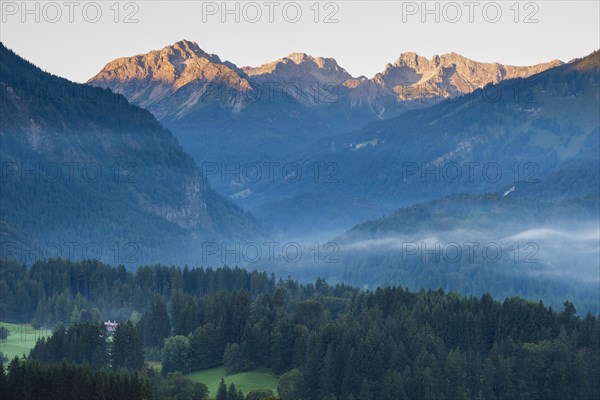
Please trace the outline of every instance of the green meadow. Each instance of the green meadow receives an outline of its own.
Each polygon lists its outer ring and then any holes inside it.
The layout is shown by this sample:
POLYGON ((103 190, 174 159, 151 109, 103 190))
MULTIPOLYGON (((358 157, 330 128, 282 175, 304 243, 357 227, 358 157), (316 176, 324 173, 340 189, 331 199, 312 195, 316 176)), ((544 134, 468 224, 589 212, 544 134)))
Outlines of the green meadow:
POLYGON ((215 396, 221 379, 224 379, 227 385, 234 383, 237 389, 241 389, 246 394, 251 390, 263 388, 272 390, 274 394, 277 394, 277 390, 278 378, 270 372, 262 370, 256 370, 234 374, 226 375, 224 367, 219 367, 196 372, 186 376, 191 380, 204 383, 208 388, 211 396, 215 396))
MULTIPOLYGON (((255 370, 235 374, 227 375, 223 367, 194 372, 186 377, 196 382, 201 382, 207 385, 211 396, 215 396, 221 379, 224 379, 227 385, 234 383, 236 387, 246 393, 252 390, 264 388, 272 390, 275 394, 277 393, 278 377, 266 370, 255 370)), ((0 352, 11 360, 16 356, 28 355, 38 339, 52 334, 51 330, 47 329, 35 329, 29 324, 15 324, 0 322, 0 327, 4 327, 8 332, 8 336, 6 340, 0 340, 0 352)), ((158 370, 160 370, 160 362, 148 362, 148 364, 158 370)))
POLYGON ((48 329, 35 329, 29 324, 15 324, 0 322, 0 327, 4 327, 8 332, 8 336, 6 340, 0 340, 0 352, 4 354, 10 361, 16 356, 21 357, 23 354, 28 355, 30 350, 33 348, 37 340, 42 337, 51 335, 52 331, 48 329))

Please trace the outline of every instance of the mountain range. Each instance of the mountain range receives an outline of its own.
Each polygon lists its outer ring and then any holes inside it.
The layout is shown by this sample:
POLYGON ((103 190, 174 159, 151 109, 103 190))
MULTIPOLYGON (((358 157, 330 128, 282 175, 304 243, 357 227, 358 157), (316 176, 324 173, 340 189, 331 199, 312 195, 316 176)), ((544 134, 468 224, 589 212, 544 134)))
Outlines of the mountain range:
MULTIPOLYGON (((294 157, 300 148, 318 140, 356 129, 368 122, 396 116, 410 109, 423 108, 447 98, 453 98, 489 84, 517 77, 526 77, 561 64, 555 61, 528 67, 507 66, 496 63, 479 63, 453 53, 427 59, 414 53, 405 53, 373 78, 353 77, 332 58, 313 57, 302 53, 296 53, 258 67, 239 67, 203 50, 194 42, 184 40, 159 50, 112 61, 87 82, 124 95, 131 102, 149 110, 178 137, 182 145, 198 163, 216 163, 228 168, 237 163, 244 164, 260 161, 280 162, 294 157)), ((239 187, 230 181, 210 180, 220 192, 233 194, 239 187)))
MULTIPOLYGON (((457 98, 489 85, 517 78, 525 78, 564 64, 558 60, 532 66, 517 67, 493 63, 480 63, 454 53, 426 58, 413 53, 404 53, 372 78, 352 76, 332 58, 313 57, 302 53, 296 53, 258 67, 239 67, 203 50, 194 42, 185 40, 149 53, 113 60, 87 82, 93 85, 108 88, 125 96, 128 100, 149 110, 176 135, 183 146, 201 166, 208 165, 217 172, 207 176, 216 189, 263 218, 276 219, 283 226, 292 222, 286 216, 292 203, 304 220, 333 189, 331 184, 307 190, 303 184, 285 185, 285 190, 264 177, 255 184, 241 173, 244 166, 265 163, 281 166, 297 163, 307 177, 310 160, 317 160, 317 168, 346 168, 337 164, 339 155, 314 158, 318 154, 344 150, 349 143, 340 143, 339 138, 368 124, 398 116, 410 110, 427 108, 444 100, 457 98), (310 203, 308 213, 300 204, 310 203), (232 169, 239 172, 227 176, 232 169)), ((343 216, 333 219, 346 225, 387 212, 404 202, 395 200, 388 206, 388 198, 375 200, 384 206, 367 206, 367 213, 358 213, 349 221, 343 216)), ((364 207, 360 200, 372 185, 359 184, 352 197, 353 205, 364 207)), ((353 143, 360 146, 374 138, 353 143)), ((277 177, 285 175, 283 171, 277 177)))
POLYGON ((2 46, 0 154, 3 184, 0 221, 3 256, 35 252, 56 254, 55 244, 75 243, 110 250, 102 258, 111 263, 171 262, 207 262, 202 253, 205 242, 246 243, 264 238, 329 240, 342 250, 338 264, 299 265, 259 260, 260 267, 311 279, 316 276, 369 287, 392 283, 421 287, 437 287, 469 293, 488 290, 500 297, 513 293, 556 301, 565 297, 589 296, 588 283, 578 292, 598 250, 588 244, 595 239, 600 187, 600 52, 565 63, 557 61, 526 67, 479 63, 453 53, 427 59, 407 52, 372 78, 353 77, 334 60, 297 53, 258 67, 239 67, 203 50, 194 42, 182 41, 161 50, 112 61, 86 85, 76 84, 44 72, 2 46), (536 240, 545 246, 536 266, 504 261, 492 269, 482 260, 454 265, 423 260, 400 264, 395 240, 430 242, 435 235, 443 242, 469 237, 500 242, 508 252, 511 240, 536 240), (256 180, 244 173, 248 166, 263 168, 256 180), (574 250, 574 254, 564 254, 563 244, 574 250), (265 165, 277 164, 274 175, 265 165), (576 279, 565 279, 577 268, 576 279), (117 243, 120 257, 112 257, 117 243))
POLYGON ((253 210, 258 216, 269 215, 273 221, 287 220, 316 232, 365 220, 340 235, 331 235, 335 257, 297 265, 276 262, 272 268, 283 274, 295 272, 308 281, 318 275, 332 282, 348 282, 368 288, 396 284, 413 288, 440 288, 478 296, 487 291, 497 298, 519 295, 560 307, 565 298, 573 299, 584 311, 598 312, 596 297, 598 285, 598 250, 600 210, 600 51, 524 79, 508 80, 421 110, 414 110, 397 117, 371 123, 355 131, 335 136, 304 149, 303 160, 311 166, 331 162, 337 167, 336 181, 328 185, 311 183, 290 185, 282 180, 254 195, 269 198, 270 202, 253 210))
POLYGON ((449 99, 428 108, 409 111, 397 117, 369 123, 358 129, 316 141, 300 149, 293 159, 306 166, 334 166, 329 170, 335 173, 329 182, 302 179, 293 184, 282 178, 272 184, 251 186, 252 193, 239 202, 260 218, 268 216, 273 220, 294 226, 311 225, 311 231, 347 226, 390 213, 399 207, 458 193, 503 193, 510 189, 510 196, 535 197, 548 200, 582 196, 599 192, 600 126, 599 105, 599 52, 588 56, 526 78, 513 79, 490 85, 455 99, 449 99), (293 207, 295 213, 286 212, 293 207))
POLYGON ((416 108, 448 98, 469 93, 490 83, 498 83, 507 79, 527 77, 562 64, 557 60, 541 64, 520 67, 503 65, 498 63, 479 63, 455 53, 446 54, 428 59, 413 53, 402 53, 394 63, 387 64, 382 72, 377 74, 371 79, 352 76, 332 58, 313 57, 304 53, 294 53, 275 61, 256 67, 238 67, 229 61, 222 61, 217 55, 205 53, 195 42, 184 40, 164 48, 145 54, 117 59, 109 63, 96 75, 89 79, 88 83, 108 88, 127 97, 132 102, 150 110, 160 119, 169 116, 174 119, 183 119, 188 114, 200 111, 217 87, 221 91, 216 99, 234 112, 240 112, 265 92, 265 85, 270 85, 275 95, 287 94, 290 99, 306 106, 326 106, 332 103, 347 103, 351 109, 360 109, 362 105, 377 117, 393 115, 408 108, 416 108), (394 107, 392 101, 403 105, 394 107))

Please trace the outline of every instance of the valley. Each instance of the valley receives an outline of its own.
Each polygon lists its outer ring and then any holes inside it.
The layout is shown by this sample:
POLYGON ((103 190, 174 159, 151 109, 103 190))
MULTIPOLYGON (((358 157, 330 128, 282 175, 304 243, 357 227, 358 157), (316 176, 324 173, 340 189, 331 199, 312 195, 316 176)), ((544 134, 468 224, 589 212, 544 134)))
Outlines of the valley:
MULTIPOLYGON (((356 2, 307 4, 305 17, 289 18, 290 3, 283 7, 282 22, 248 21, 252 3, 174 2, 171 10, 152 2, 116 2, 94 21, 71 25, 69 41, 55 41, 62 34, 47 13, 56 6, 2 3, 3 37, 0 46, 0 399, 14 400, 126 399, 131 400, 583 400, 600 398, 600 261, 600 43, 581 39, 599 32, 585 23, 598 7, 578 4, 556 16, 557 2, 546 5, 535 24, 522 25, 538 13, 538 3, 514 4, 496 26, 484 12, 484 23, 467 26, 448 21, 448 4, 420 15, 407 3, 392 26, 377 22, 391 16, 394 2, 376 2, 356 16, 356 2), (444 20, 426 23, 441 8, 444 20), (568 28, 556 39, 558 22, 568 28), (35 38, 21 28, 46 34, 35 38), (374 73, 360 76, 358 66, 374 73), (201 14, 203 23, 189 19, 201 14)), ((83 10, 103 8, 90 2, 83 10)))

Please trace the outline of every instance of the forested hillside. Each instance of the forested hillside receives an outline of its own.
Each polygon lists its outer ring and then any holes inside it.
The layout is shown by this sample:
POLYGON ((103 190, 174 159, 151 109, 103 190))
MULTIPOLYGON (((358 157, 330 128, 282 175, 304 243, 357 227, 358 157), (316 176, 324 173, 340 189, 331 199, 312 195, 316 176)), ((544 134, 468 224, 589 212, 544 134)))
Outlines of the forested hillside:
POLYGON ((375 288, 380 286, 401 285, 415 291, 425 288, 455 291, 465 295, 480 296, 487 292, 497 299, 513 296, 519 296, 534 301, 540 300, 558 309, 566 299, 572 301, 581 312, 600 313, 598 298, 598 260, 600 256, 598 223, 599 215, 599 194, 559 200, 543 197, 527 198, 512 192, 505 195, 492 193, 481 195, 457 194, 400 208, 389 215, 361 223, 327 242, 329 252, 322 251, 318 257, 304 257, 297 262, 263 259, 252 263, 252 267, 273 271, 280 276, 290 275, 302 282, 311 282, 319 276, 331 283, 342 282, 364 288, 375 288))
MULTIPOLYGON (((58 260, 50 263, 39 263, 28 269, 13 263, 2 263, 1 304, 4 315, 28 293, 39 293, 29 304, 30 309, 52 304, 50 310, 64 308, 43 324, 56 326, 52 338, 38 343, 27 361, 12 361, 4 390, 17 391, 23 368, 29 368, 29 376, 36 376, 64 359, 70 364, 88 363, 93 366, 83 371, 86 375, 111 368, 136 371, 141 375, 140 391, 150 383, 154 398, 165 398, 165 385, 192 371, 223 364, 229 373, 256 368, 266 368, 280 375, 278 393, 282 400, 306 399, 315 400, 335 399, 388 400, 411 399, 592 399, 600 394, 596 371, 600 368, 599 319, 589 314, 579 318, 572 303, 566 301, 562 310, 554 310, 538 303, 512 298, 499 302, 487 294, 479 297, 465 297, 440 290, 412 292, 400 287, 363 291, 344 285, 331 286, 321 280, 303 286, 291 280, 277 282, 263 273, 227 268, 212 270, 169 267, 141 267, 134 273, 100 264, 77 263, 58 260), (103 328, 92 324, 117 315, 121 324, 110 345, 99 339, 103 328), (151 357, 161 348, 162 376, 141 366, 143 356, 151 357), (35 365, 35 360, 50 362, 47 366, 35 365), (125 348, 118 347, 121 342, 129 343, 125 348), (106 357, 105 345, 112 356, 106 357), (64 340, 66 331, 71 339, 64 340)), ((33 393, 45 380, 29 379, 27 393, 33 393)), ((237 400, 239 395, 226 395, 217 399, 237 400)))
POLYGON ((0 159, 2 163, 2 189, 0 193, 0 232, 2 256, 11 257, 27 263, 50 257, 64 257, 74 259, 94 258, 117 264, 133 264, 165 260, 186 262, 194 256, 190 250, 199 239, 228 239, 252 236, 260 230, 255 220, 241 209, 214 192, 190 156, 186 154, 172 134, 147 111, 129 104, 124 97, 107 90, 74 83, 42 71, 0 44, 0 119, 0 159))

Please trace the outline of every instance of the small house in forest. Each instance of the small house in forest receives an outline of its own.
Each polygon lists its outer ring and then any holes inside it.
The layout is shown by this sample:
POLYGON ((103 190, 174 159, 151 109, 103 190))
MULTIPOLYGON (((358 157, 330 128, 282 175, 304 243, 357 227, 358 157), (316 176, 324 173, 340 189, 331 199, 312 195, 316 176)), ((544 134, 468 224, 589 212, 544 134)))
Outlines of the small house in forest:
POLYGON ((113 334, 115 333, 118 326, 118 324, 115 320, 114 322, 109 320, 103 323, 106 329, 109 334, 113 334))

